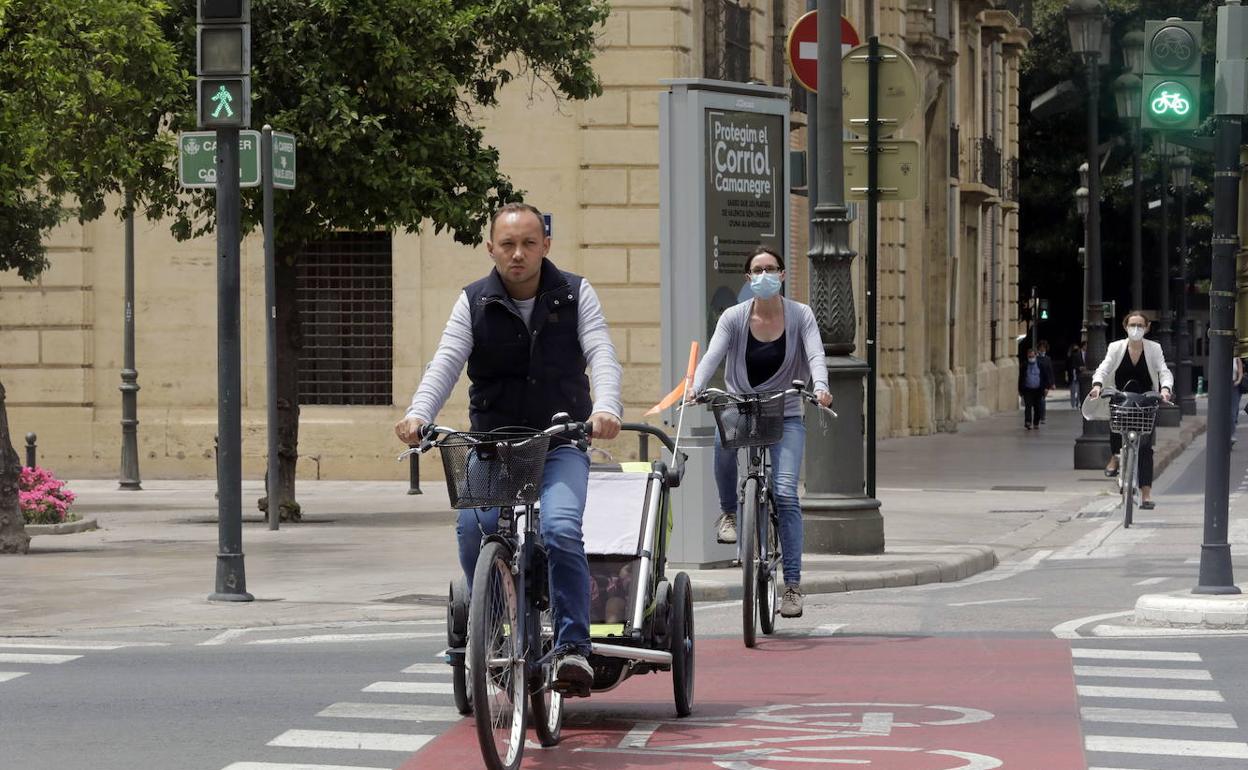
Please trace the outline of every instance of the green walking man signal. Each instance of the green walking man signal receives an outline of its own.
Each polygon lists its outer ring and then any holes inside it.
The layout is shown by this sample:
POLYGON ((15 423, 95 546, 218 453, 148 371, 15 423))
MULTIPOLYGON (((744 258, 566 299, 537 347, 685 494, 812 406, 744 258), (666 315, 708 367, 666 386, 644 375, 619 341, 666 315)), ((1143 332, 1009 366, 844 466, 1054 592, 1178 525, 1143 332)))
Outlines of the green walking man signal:
POLYGON ((1141 127, 1146 129, 1167 130, 1192 130, 1199 127, 1201 59, 1200 55, 1203 24, 1172 17, 1163 21, 1155 20, 1146 21, 1145 28, 1144 72, 1141 93, 1141 127))
POLYGON ((227 117, 233 117, 234 113, 229 104, 232 99, 226 87, 222 84, 217 93, 212 97, 212 101, 219 103, 212 114, 214 118, 219 117, 224 108, 227 117))
POLYGON ((250 62, 250 0, 197 0, 197 120, 199 128, 248 128, 251 116, 250 62))

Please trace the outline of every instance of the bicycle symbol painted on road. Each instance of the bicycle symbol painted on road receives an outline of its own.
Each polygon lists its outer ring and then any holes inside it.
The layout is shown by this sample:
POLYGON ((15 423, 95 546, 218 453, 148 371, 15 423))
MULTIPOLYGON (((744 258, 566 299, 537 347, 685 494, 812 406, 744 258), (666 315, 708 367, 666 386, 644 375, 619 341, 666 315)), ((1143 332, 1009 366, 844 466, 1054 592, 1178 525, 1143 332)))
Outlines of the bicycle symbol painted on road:
POLYGON ((1161 93, 1152 101, 1151 106, 1154 113, 1161 114, 1171 112, 1176 115, 1181 116, 1187 114, 1190 108, 1190 102, 1186 99, 1178 92, 1161 91, 1161 93))
POLYGON ((617 746, 608 748, 579 748, 574 751, 679 759, 701 762, 723 770, 777 770, 815 764, 897 768, 903 765, 908 770, 993 770, 1005 764, 998 758, 973 752, 894 745, 855 745, 846 741, 885 738, 909 728, 969 725, 990 721, 995 715, 984 710, 952 706, 899 703, 843 703, 786 704, 745 708, 728 717, 687 718, 678 722, 643 722, 635 724, 617 746), (660 732, 666 723, 677 729, 682 737, 699 728, 725 730, 725 734, 673 740, 674 734, 660 732))

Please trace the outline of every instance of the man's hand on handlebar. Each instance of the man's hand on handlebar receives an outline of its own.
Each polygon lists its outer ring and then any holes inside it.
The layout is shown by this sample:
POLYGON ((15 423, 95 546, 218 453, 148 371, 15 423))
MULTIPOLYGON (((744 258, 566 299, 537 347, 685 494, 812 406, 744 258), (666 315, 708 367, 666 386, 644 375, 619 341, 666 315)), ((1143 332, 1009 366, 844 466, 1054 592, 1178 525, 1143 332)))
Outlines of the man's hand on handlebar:
POLYGON ((395 424, 395 432, 399 440, 405 444, 411 446, 419 444, 421 439, 420 432, 426 422, 413 416, 404 418, 395 424))
POLYGON ((619 418, 609 413, 603 412, 596 412, 590 416, 588 422, 592 429, 592 437, 596 439, 610 440, 615 438, 619 435, 621 428, 621 422, 619 418))

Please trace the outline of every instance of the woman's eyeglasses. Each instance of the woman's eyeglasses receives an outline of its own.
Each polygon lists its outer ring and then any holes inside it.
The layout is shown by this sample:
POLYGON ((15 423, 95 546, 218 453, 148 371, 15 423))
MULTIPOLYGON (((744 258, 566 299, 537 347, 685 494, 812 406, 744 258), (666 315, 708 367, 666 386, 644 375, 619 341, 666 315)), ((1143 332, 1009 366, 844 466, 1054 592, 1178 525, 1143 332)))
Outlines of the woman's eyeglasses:
POLYGON ((766 267, 756 267, 749 270, 749 274, 757 276, 757 275, 768 274, 777 274, 781 272, 781 268, 773 266, 768 266, 766 267))

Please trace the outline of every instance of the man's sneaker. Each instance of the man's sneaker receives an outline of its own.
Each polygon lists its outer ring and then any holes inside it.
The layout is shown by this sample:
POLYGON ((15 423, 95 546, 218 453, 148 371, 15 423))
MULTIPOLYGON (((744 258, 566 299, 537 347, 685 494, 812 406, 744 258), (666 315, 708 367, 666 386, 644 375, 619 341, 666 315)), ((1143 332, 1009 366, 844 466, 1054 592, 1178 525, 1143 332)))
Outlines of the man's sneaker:
POLYGON ((791 584, 786 584, 783 596, 780 609, 781 616, 787 618, 794 618, 801 617, 803 613, 803 594, 799 586, 791 584))
POLYGON ((717 531, 717 539, 719 543, 724 543, 731 544, 737 542, 737 537, 735 517, 735 513, 723 512, 716 523, 717 531))
POLYGON ((572 653, 560 657, 556 664, 553 688, 564 695, 572 697, 589 697, 594 677, 593 669, 581 654, 572 653))

